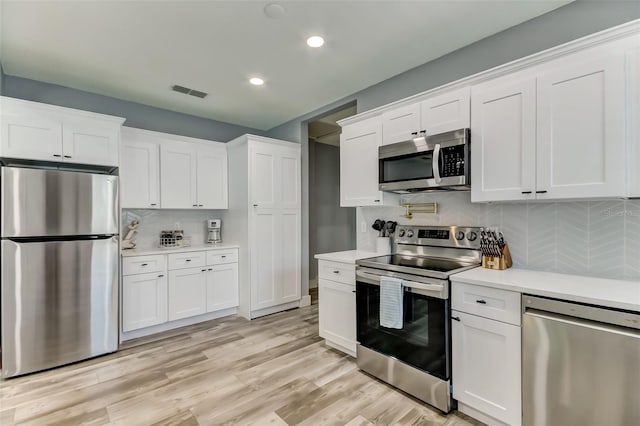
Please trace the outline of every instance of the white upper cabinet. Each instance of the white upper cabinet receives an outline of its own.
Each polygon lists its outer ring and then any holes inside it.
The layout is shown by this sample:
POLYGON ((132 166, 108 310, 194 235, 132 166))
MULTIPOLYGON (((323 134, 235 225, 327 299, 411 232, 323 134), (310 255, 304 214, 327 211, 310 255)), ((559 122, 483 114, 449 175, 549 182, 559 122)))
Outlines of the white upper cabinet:
POLYGON ((99 120, 86 119, 82 119, 65 122, 63 126, 63 158, 68 161, 85 164, 117 166, 119 153, 118 147, 120 131, 120 126, 115 126, 111 123, 106 123, 99 120))
POLYGON ((262 209, 274 209, 278 204, 278 195, 277 169, 278 153, 272 146, 264 144, 255 144, 250 147, 250 184, 251 202, 254 207, 258 207, 262 209))
POLYGON ((197 167, 196 150, 192 144, 181 142, 162 142, 161 147, 161 193, 162 207, 175 209, 194 208, 198 208, 197 193, 197 167))
POLYGON ((123 208, 207 209, 228 209, 228 170, 226 145, 220 143, 150 131, 123 127, 122 136, 123 140, 121 152, 121 202, 123 208))
POLYGON ((405 141, 421 135, 433 135, 469 127, 470 123, 470 87, 466 87, 428 98, 423 101, 401 106, 384 112, 382 118, 383 135, 382 140, 383 145, 405 141))
POLYGON ((427 135, 432 135, 470 127, 470 87, 465 87, 447 93, 429 98, 421 103, 421 130, 424 130, 427 135))
POLYGON ((625 103, 624 54, 613 54, 584 62, 558 65, 553 62, 549 63, 547 72, 538 78, 537 114, 537 198, 553 198, 622 197, 625 193, 625 103))
POLYGON ((535 79, 515 76, 507 76, 474 88, 472 96, 471 141, 471 180, 472 184, 471 199, 475 202, 484 201, 517 200, 534 198, 535 184, 535 153, 536 123, 535 118, 536 86, 535 79))
POLYGON ((124 119, 17 99, 2 97, 0 101, 0 124, 1 128, 0 139, 0 157, 45 161, 63 162, 118 167, 120 129, 124 119))
POLYGON ((197 195, 198 207, 209 209, 228 209, 227 155, 225 147, 213 149, 206 147, 200 147, 197 151, 197 195))
POLYGON ((390 144, 405 141, 417 136, 421 128, 421 116, 420 103, 415 103, 387 111, 382 114, 382 123, 383 133, 382 144, 390 144))
POLYGON ((358 122, 344 127, 340 138, 340 170, 341 180, 340 184, 341 202, 341 207, 370 206, 397 203, 397 197, 390 193, 384 193, 378 189, 379 181, 378 164, 378 148, 382 143, 382 125, 380 116, 358 122))
POLYGON ((160 184, 159 161, 159 151, 160 147, 157 142, 149 142, 140 137, 136 132, 130 132, 128 128, 123 128, 121 154, 120 179, 121 207, 126 208, 160 208, 160 197, 159 190, 160 184))
POLYGON ((616 42, 608 46, 600 46, 552 60, 516 74, 512 74, 472 87, 472 201, 492 201, 534 199, 578 199, 627 196, 626 172, 634 167, 625 165, 626 151, 631 142, 625 134, 626 122, 625 53, 616 42))

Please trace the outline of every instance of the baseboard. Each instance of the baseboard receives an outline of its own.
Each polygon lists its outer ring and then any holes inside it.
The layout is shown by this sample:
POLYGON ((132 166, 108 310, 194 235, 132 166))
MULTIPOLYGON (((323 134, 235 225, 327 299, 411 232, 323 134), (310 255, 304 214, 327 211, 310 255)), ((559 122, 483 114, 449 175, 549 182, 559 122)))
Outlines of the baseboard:
POLYGON ((300 307, 310 306, 311 304, 311 296, 309 295, 304 295, 300 300, 299 308, 300 307))
POLYGON ((168 322, 145 328, 121 333, 120 338, 120 343, 130 340, 174 329, 199 323, 235 314, 237 313, 237 308, 227 309, 187 318, 168 322))
POLYGON ((252 310, 250 314, 251 318, 249 319, 254 319, 260 317, 276 313, 295 308, 299 308, 300 304, 299 300, 292 302, 271 307, 253 311, 252 310))

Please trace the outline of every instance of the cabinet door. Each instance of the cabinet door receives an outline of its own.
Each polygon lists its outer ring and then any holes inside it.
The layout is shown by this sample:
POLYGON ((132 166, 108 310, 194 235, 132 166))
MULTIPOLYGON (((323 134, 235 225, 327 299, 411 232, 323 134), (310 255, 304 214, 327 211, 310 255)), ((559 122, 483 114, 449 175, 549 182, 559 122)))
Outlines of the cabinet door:
POLYGON ((169 320, 171 321, 202 314, 206 312, 206 268, 190 268, 178 270, 169 271, 168 295, 169 315, 169 320))
POLYGON ((126 332, 151 326, 163 323, 167 321, 168 314, 167 309, 167 279, 163 273, 149 273, 136 275, 124 276, 122 282, 122 311, 123 331, 126 332))
POLYGON ((301 213, 299 209, 293 209, 289 210, 281 210, 279 220, 280 224, 278 254, 279 258, 278 265, 278 295, 279 303, 287 303, 299 300, 301 296, 301 213))
POLYGON ((1 157, 28 159, 48 161, 60 161, 62 157, 62 127, 60 122, 36 115, 24 114, 14 115, 4 114, 0 116, 2 131, 0 138, 0 153, 1 157))
POLYGON ((535 78, 514 81, 517 77, 507 76, 473 89, 471 116, 471 154, 472 162, 471 173, 472 177, 471 200, 475 202, 530 199, 535 198, 536 108, 535 78))
POLYGON ((280 190, 280 200, 279 207, 289 209, 301 209, 301 172, 300 149, 283 149, 280 154, 278 160, 277 174, 276 175, 280 190))
POLYGON ((382 143, 383 145, 406 141, 417 136, 420 130, 424 129, 421 125, 420 118, 420 103, 416 103, 409 105, 400 107, 386 112, 382 114, 382 143))
POLYGON ((250 162, 249 166, 250 182, 250 201, 253 206, 267 209, 276 207, 278 203, 277 165, 278 159, 278 151, 268 144, 252 144, 250 148, 250 162))
POLYGON ((118 147, 120 130, 121 126, 117 124, 82 118, 78 120, 63 122, 63 156, 65 161, 76 163, 112 166, 118 166, 118 160, 119 156, 118 147))
POLYGON ((470 87, 465 88, 431 98, 426 100, 421 103, 421 119, 422 129, 426 130, 427 136, 470 127, 470 87))
POLYGON ((473 408, 512 426, 519 426, 521 422, 521 331, 519 327, 452 310, 452 317, 461 321, 452 320, 452 375, 453 395, 455 399, 473 408))
POLYGON ((627 197, 640 198, 640 120, 637 118, 640 117, 640 78, 637 77, 640 75, 640 42, 637 48, 629 50, 626 54, 627 67, 626 72, 627 89, 629 93, 626 120, 627 118, 627 142, 628 146, 627 171, 627 197))
POLYGON ((538 198, 578 198, 624 196, 625 190, 625 113, 624 54, 616 54, 596 60, 554 68, 553 62, 549 64, 549 71, 538 79, 537 168, 537 184, 538 198))
POLYGON ((280 257, 280 244, 283 237, 279 232, 280 225, 280 216, 277 210, 257 208, 251 214, 250 232, 252 236, 251 241, 251 310, 258 310, 280 304, 278 288, 280 285, 279 281, 280 257))
POLYGON ((198 148, 197 153, 197 203, 199 207, 210 209, 228 209, 228 204, 227 164, 227 157, 226 150, 222 149, 214 149, 198 148))
POLYGON ((329 341, 337 344, 341 346, 355 354, 356 348, 356 303, 355 286, 322 279, 319 282, 319 295, 318 299, 319 307, 319 335, 329 341))
POLYGON ((163 208, 174 208, 178 209, 187 208, 197 208, 196 182, 197 178, 196 167, 197 169, 195 150, 191 144, 185 144, 169 142, 162 142, 161 147, 161 204, 163 208))
POLYGON ((378 188, 379 183, 378 164, 378 149, 382 141, 381 134, 382 126, 379 117, 348 125, 344 128, 340 139, 340 183, 341 207, 349 207, 379 205, 383 204, 383 194, 378 188))
POLYGON ((121 203, 123 208, 158 208, 160 204, 159 197, 159 145, 154 143, 144 142, 123 141, 121 153, 120 178, 121 203))
POLYGON ((207 288, 206 292, 207 308, 207 312, 211 312, 219 310, 237 307, 239 303, 238 296, 238 263, 226 264, 207 267, 207 288))

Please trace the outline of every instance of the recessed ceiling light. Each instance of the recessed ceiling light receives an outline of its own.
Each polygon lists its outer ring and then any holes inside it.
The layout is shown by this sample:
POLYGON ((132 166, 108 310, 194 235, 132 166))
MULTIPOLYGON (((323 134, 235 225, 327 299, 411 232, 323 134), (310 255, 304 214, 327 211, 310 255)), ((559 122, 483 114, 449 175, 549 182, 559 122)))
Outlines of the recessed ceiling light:
POLYGON ((258 77, 254 77, 250 78, 249 82, 253 85, 259 86, 264 84, 264 80, 258 77))
POLYGON ((310 47, 314 47, 315 48, 320 47, 324 45, 324 39, 320 36, 312 36, 307 39, 307 43, 310 47))

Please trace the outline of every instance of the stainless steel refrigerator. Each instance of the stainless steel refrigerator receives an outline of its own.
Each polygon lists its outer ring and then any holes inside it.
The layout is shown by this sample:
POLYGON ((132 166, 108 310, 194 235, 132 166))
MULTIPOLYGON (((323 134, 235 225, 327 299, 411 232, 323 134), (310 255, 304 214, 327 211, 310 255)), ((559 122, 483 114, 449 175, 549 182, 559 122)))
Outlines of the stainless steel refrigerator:
POLYGON ((11 377, 54 367, 115 351, 118 341, 118 177, 106 174, 16 167, 2 167, 0 171, 0 255, 2 377, 11 377))

